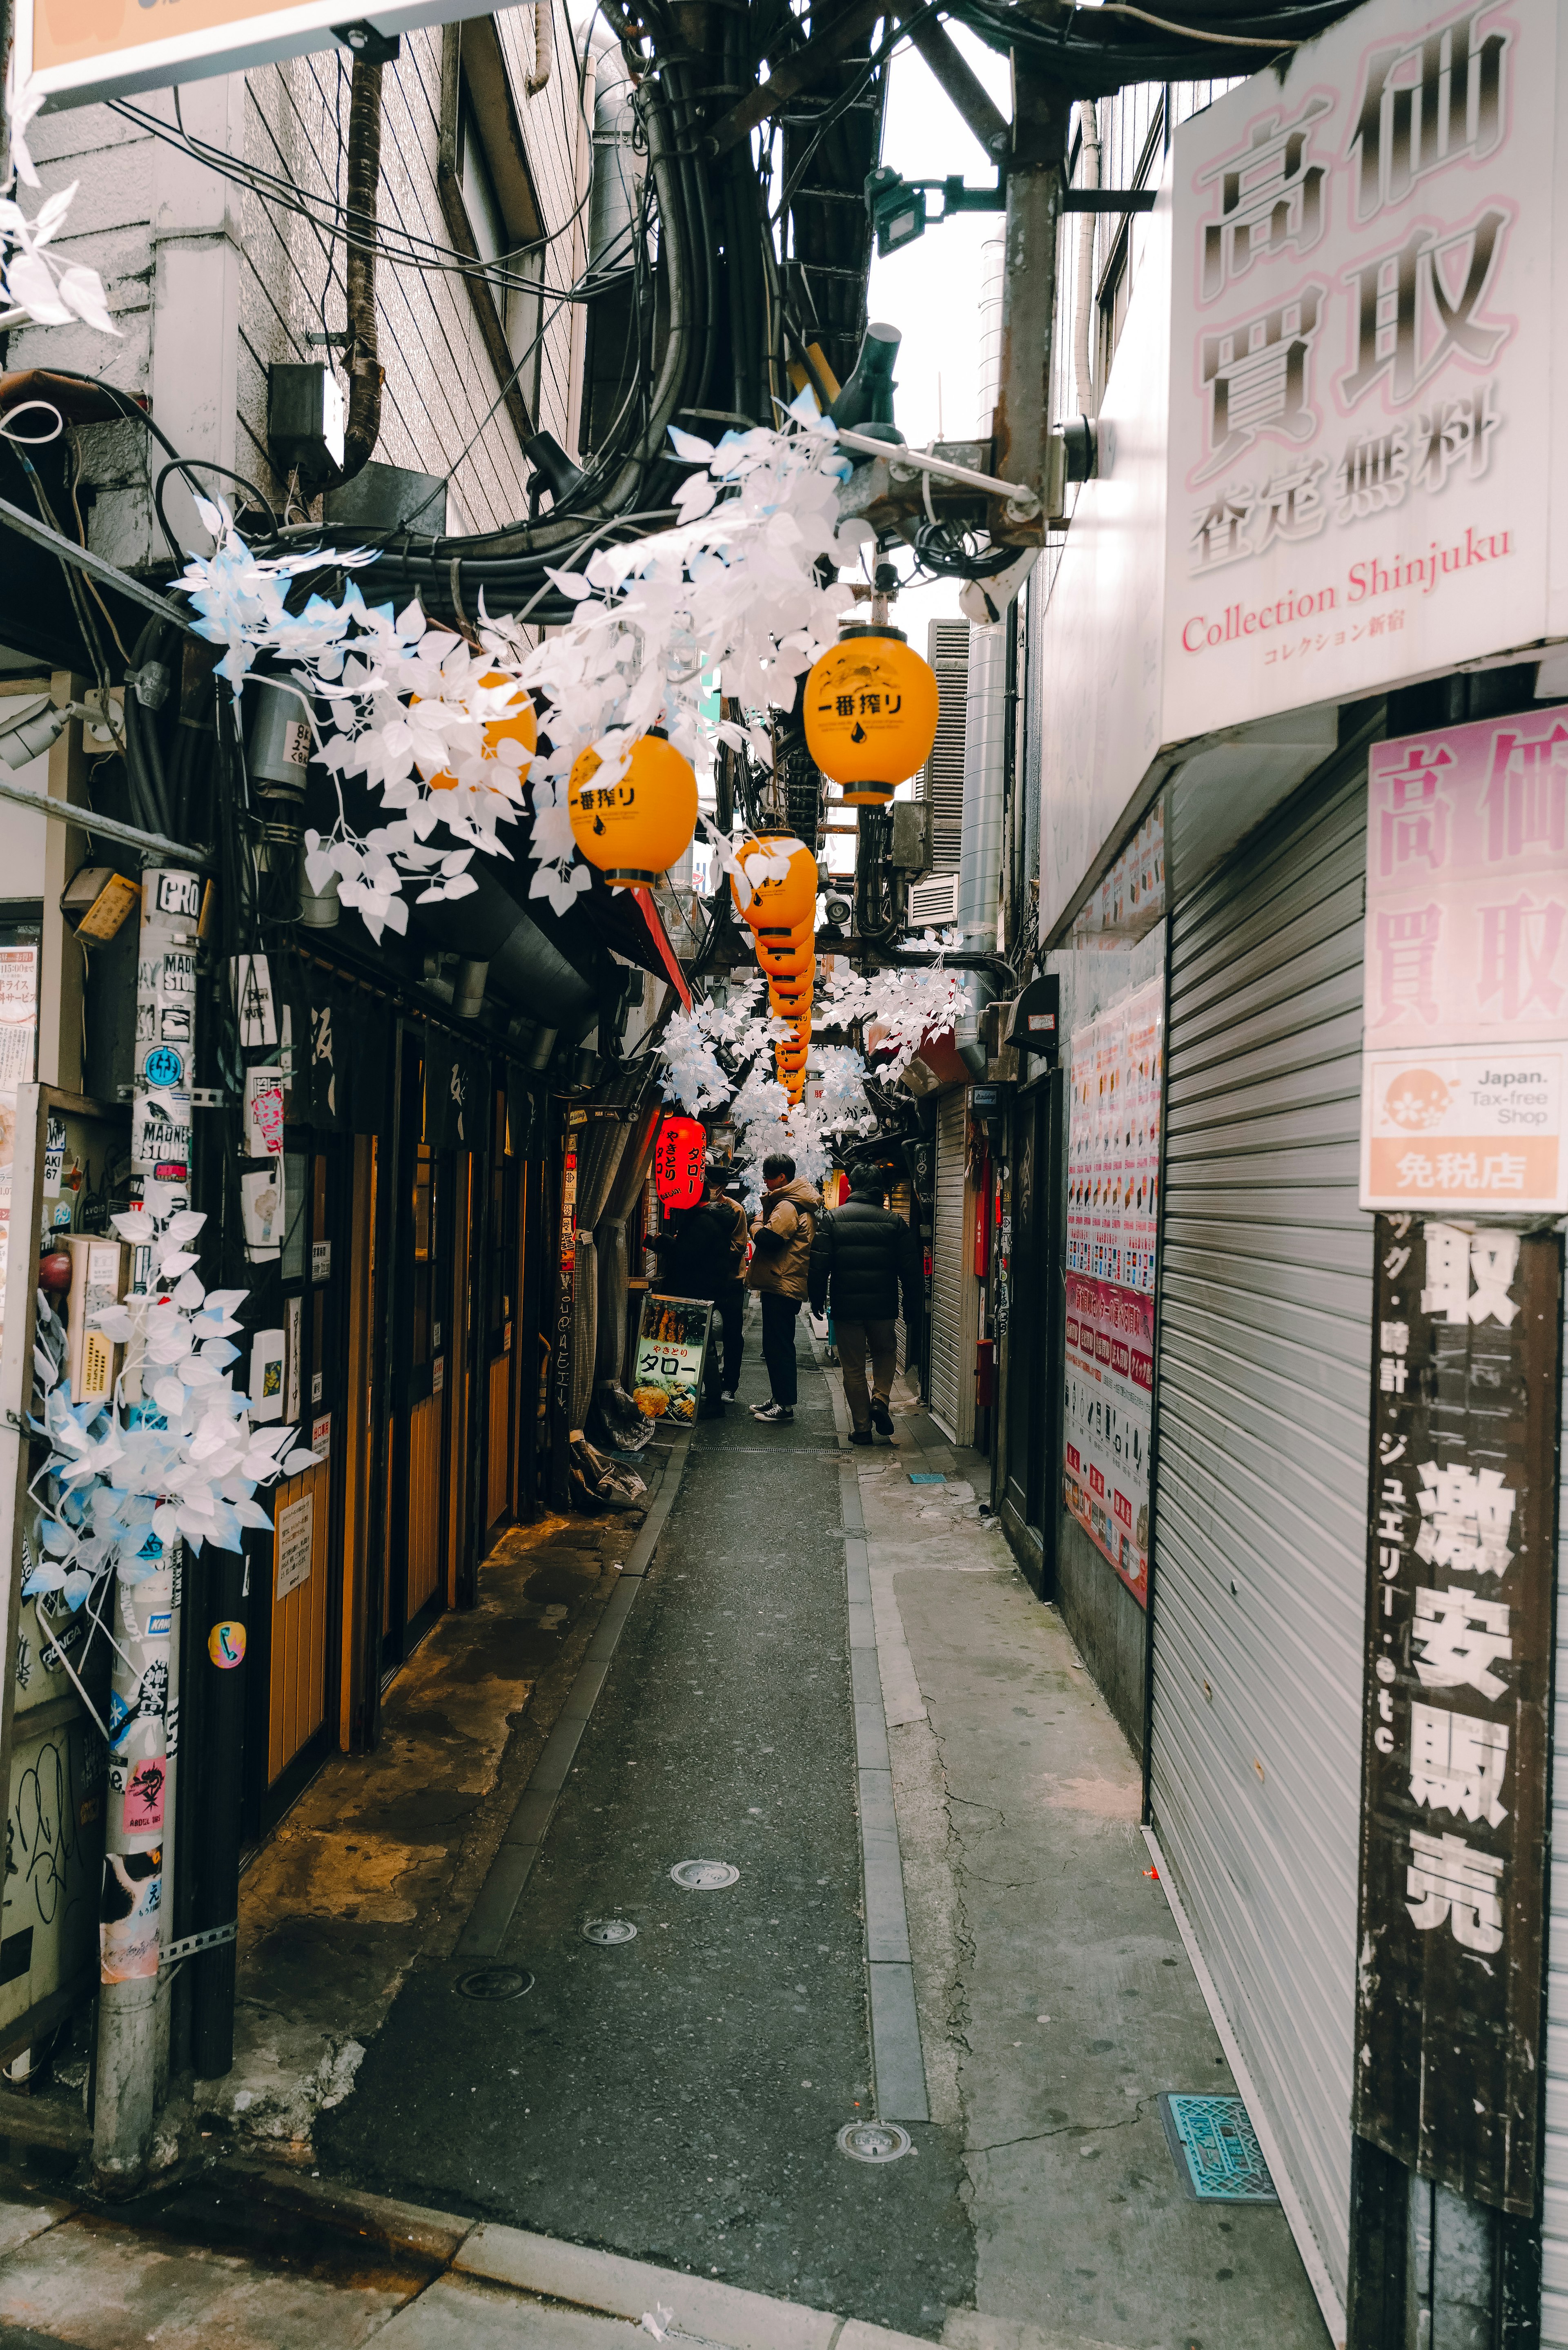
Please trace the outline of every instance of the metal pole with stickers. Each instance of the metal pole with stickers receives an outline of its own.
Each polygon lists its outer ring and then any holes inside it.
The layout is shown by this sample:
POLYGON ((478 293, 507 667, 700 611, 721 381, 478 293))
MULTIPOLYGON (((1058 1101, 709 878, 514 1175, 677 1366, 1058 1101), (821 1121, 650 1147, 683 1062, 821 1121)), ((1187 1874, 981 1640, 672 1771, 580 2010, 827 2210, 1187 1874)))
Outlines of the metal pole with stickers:
MULTIPOLYGON (((159 2081, 167 2072, 170 2002, 164 1957, 178 1746, 178 1630, 182 1544, 149 1533, 134 1581, 123 1562, 114 1579, 109 1793, 100 1929, 100 1977, 94 2106, 94 2168, 101 2181, 140 2179, 151 2154, 159 2081)), ((129 1288, 132 1329, 122 1376, 122 1392, 132 1413, 155 1409, 141 1388, 147 1315, 162 1289, 163 1237, 172 1219, 190 1211, 192 1097, 202 881, 195 871, 150 865, 143 873, 137 983, 137 1042, 132 1098, 131 1162, 144 1212, 160 1236, 132 1248, 129 1288)))

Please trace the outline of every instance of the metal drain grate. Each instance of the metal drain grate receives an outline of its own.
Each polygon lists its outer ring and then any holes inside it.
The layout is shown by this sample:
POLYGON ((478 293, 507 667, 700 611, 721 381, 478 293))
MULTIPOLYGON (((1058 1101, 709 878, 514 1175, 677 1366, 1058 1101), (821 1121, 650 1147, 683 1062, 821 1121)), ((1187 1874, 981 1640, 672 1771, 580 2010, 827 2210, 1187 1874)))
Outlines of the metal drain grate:
POLYGON ((684 1889, 720 1889, 738 1882, 740 1872, 733 1865, 709 1859, 695 1859, 677 1864, 670 1872, 670 1878, 684 1889))
POLYGON ((837 2134, 836 2143, 841 2152, 858 2161, 882 2164, 898 2159, 912 2151, 912 2143, 908 2132, 895 2123, 867 2120, 846 2124, 837 2134))
POLYGON ((1237 2095, 1160 2094, 1158 2103, 1171 2154, 1189 2194, 1196 2199, 1248 2203, 1276 2203, 1279 2199, 1242 2099, 1237 2095))
POLYGON ((499 1965, 493 1965, 472 1970, 459 1978, 455 1987, 460 1994, 470 1999, 493 2002, 520 1997, 532 1990, 535 1978, 525 1970, 499 1965))
POLYGON ((582 1927, 582 1938, 596 1946, 611 1947, 627 1943, 637 1937, 638 1929, 632 1921, 624 1918, 592 1919, 582 1927))

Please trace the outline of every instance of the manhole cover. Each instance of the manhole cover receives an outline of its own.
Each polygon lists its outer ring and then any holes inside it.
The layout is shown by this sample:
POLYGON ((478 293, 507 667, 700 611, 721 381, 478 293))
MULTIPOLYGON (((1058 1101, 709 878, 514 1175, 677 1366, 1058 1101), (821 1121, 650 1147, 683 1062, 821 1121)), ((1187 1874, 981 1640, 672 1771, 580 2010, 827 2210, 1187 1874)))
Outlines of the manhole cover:
POLYGON ((582 1928, 583 1938, 591 1943, 599 1946, 613 1946, 626 1943, 636 1938, 638 1930, 634 1923, 625 1918, 592 1919, 582 1928))
POLYGON ((912 2151, 912 2144, 908 2133, 897 2124, 867 2120, 849 2123, 837 2133, 836 2144, 841 2151, 851 2158, 867 2163, 880 2163, 895 2160, 912 2151))
POLYGON ((459 1978, 455 1988, 461 1995, 479 2001, 496 2002, 510 2000, 525 1994, 534 1988, 535 1977, 528 1970, 504 1966, 490 1966, 472 1970, 459 1978))
POLYGON ((1159 2094, 1158 2105, 1168 2143, 1186 2190, 1196 2200, 1274 2204, 1279 2199, 1254 2130, 1240 2095, 1159 2094))
POLYGON ((695 1859, 678 1864, 670 1872, 671 1879, 685 1889, 718 1889, 737 1882, 740 1872, 736 1866, 717 1860, 695 1859))

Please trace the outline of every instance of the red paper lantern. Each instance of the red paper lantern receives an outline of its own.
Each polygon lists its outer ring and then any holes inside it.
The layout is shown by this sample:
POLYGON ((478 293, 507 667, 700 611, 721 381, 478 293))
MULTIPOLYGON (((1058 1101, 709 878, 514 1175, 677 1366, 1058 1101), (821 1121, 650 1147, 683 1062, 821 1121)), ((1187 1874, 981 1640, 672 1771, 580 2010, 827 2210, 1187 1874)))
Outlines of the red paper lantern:
POLYGON ((686 1117, 671 1117, 663 1121, 657 1139, 654 1158, 655 1188, 661 1204, 668 1209, 683 1209, 695 1205, 703 1194, 707 1136, 701 1121, 686 1117))

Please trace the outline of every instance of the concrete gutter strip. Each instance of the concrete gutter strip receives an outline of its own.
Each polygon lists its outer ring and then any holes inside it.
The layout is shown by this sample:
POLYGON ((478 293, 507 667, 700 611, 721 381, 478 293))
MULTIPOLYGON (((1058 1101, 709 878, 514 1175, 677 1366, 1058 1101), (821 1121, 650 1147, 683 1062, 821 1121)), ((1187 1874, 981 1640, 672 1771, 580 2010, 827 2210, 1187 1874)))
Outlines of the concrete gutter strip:
POLYGON ((619 1579, 576 1674, 571 1690, 502 1837, 501 1844, 453 1952, 458 1960, 489 1960, 498 1956, 546 1833, 556 1802, 565 1783, 638 1592, 680 1487, 690 1447, 690 1435, 683 1432, 673 1442, 656 1495, 621 1568, 619 1579))
MULTIPOLYGON (((873 1596, 864 1508, 856 1463, 846 1456, 839 1461, 852 1697, 855 1717, 867 1983, 877 2117, 906 2124, 929 2122, 929 2106, 915 1992, 898 1832, 893 1796, 885 1666, 873 1596)), ((839 1383, 826 1378, 842 1447, 847 1443, 848 1417, 839 1383)))
POLYGON ((467 2238, 452 2264, 454 2272, 633 2322, 660 2305, 673 2312, 672 2339, 702 2338, 727 2350, 931 2350, 931 2345, 914 2337, 697 2277, 490 2222, 482 2224, 467 2238))

